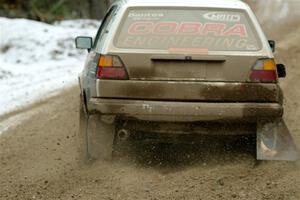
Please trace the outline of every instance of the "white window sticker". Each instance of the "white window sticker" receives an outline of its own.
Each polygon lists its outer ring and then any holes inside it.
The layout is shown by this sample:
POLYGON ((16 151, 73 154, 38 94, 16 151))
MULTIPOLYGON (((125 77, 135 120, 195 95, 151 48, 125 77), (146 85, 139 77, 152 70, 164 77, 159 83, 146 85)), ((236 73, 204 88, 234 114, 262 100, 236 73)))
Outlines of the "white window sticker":
POLYGON ((214 21, 225 22, 239 22, 241 18, 240 15, 236 14, 229 14, 221 12, 208 12, 210 13, 206 13, 202 16, 206 19, 214 21))

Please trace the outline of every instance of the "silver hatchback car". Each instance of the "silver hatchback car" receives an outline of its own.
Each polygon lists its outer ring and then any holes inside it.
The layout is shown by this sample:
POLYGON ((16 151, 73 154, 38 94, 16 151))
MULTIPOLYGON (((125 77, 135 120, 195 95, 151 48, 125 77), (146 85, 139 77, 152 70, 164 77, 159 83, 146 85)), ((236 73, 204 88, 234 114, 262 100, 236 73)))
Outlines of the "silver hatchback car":
POLYGON ((257 159, 293 160, 297 158, 297 151, 289 132, 282 118, 283 112, 283 94, 277 79, 285 76, 285 67, 281 64, 275 64, 273 53, 276 43, 267 40, 255 16, 247 4, 238 0, 200 0, 196 1, 166 0, 121 0, 112 5, 104 18, 94 41, 88 37, 76 37, 76 48, 87 49, 89 53, 83 70, 79 77, 81 102, 81 124, 80 139, 83 153, 91 158, 110 158, 116 145, 125 144, 128 139, 143 135, 142 139, 154 134, 171 137, 183 134, 236 135, 257 135, 257 159))

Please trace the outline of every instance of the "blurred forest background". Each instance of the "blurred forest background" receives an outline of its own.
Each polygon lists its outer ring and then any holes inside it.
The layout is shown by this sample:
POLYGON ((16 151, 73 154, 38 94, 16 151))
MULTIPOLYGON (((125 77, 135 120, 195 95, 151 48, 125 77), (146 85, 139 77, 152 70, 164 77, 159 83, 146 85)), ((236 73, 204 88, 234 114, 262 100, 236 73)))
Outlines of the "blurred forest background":
POLYGON ((113 1, 109 0, 0 0, 0 16, 3 16, 13 18, 26 18, 46 22, 50 23, 57 20, 68 19, 81 18, 102 19, 109 5, 113 1))
MULTIPOLYGON (((50 23, 54 21, 65 19, 83 18, 98 19, 102 19, 106 11, 109 6, 114 0, 0 0, 0 16, 3 16, 11 18, 26 18, 46 22, 50 23)), ((244 0, 248 3, 252 4, 253 0, 244 0)))

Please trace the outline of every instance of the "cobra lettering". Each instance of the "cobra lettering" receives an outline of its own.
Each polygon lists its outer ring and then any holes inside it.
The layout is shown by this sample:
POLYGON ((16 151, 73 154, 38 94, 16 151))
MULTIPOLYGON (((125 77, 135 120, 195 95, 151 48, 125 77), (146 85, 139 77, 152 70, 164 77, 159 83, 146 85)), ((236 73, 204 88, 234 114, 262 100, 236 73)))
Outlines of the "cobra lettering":
POLYGON ((200 35, 204 36, 209 34, 213 34, 215 36, 238 36, 242 38, 248 37, 246 26, 243 24, 236 24, 227 27, 226 23, 207 23, 203 24, 198 22, 184 22, 180 23, 173 21, 168 22, 160 22, 156 23, 148 22, 136 22, 130 25, 128 32, 131 35, 146 35, 150 34, 163 35, 200 35))

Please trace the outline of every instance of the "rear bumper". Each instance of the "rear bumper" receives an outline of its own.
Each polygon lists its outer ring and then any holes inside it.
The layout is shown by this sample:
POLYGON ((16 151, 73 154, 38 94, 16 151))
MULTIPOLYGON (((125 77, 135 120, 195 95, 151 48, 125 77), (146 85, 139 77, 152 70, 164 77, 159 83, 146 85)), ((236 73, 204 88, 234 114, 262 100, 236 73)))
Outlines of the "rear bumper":
POLYGON ((137 99, 158 101, 156 100, 171 101, 186 101, 219 102, 267 102, 280 103, 282 99, 282 94, 279 85, 274 83, 250 83, 228 82, 213 82, 191 81, 170 81, 128 80, 124 81, 116 80, 102 80, 98 79, 96 85, 97 97, 111 99, 130 99, 134 100, 137 99))
POLYGON ((200 121, 213 121, 232 120, 255 121, 259 119, 268 119, 281 117, 283 113, 283 106, 277 103, 219 103, 197 102, 181 102, 159 101, 128 100, 117 99, 113 99, 91 98, 88 104, 89 111, 94 112, 99 112, 105 115, 114 115, 126 118, 133 118, 141 120, 158 121, 168 121, 172 122, 177 121, 187 122, 200 121))

